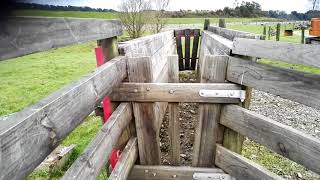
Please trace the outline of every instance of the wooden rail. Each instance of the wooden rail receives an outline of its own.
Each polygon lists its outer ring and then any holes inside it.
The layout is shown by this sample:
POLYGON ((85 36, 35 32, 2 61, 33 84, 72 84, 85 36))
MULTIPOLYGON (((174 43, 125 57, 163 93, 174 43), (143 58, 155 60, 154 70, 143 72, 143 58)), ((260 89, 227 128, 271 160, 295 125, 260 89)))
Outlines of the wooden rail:
POLYGON ((241 31, 233 30, 228 29, 215 26, 209 26, 208 29, 208 31, 213 32, 213 33, 225 38, 226 38, 232 41, 236 38, 256 39, 261 39, 261 37, 262 36, 251 33, 241 31))
POLYGON ((126 76, 126 57, 117 57, 100 67, 91 74, 56 92, 50 96, 18 113, 11 116, 5 121, 0 121, 0 168, 0 179, 21 179, 25 177, 45 159, 60 143, 67 135, 71 132, 94 110, 96 105, 101 102, 102 98, 106 95, 111 94, 113 88, 119 85, 126 76))
POLYGON ((85 19, 75 18, 55 18, 33 17, 10 17, 9 19, 1 22, 0 43, 0 60, 3 60, 36 52, 38 52, 73 44, 109 38, 122 35, 122 26, 120 21, 114 20, 85 19))

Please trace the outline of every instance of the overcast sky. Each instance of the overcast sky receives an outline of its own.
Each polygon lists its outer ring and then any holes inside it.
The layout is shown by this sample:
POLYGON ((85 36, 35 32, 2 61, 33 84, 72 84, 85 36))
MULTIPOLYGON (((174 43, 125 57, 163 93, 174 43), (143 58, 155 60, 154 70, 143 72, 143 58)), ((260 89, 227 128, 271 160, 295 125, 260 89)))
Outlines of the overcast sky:
MULTIPOLYGON (((226 6, 234 7, 234 0, 171 0, 169 9, 172 10, 189 9, 194 10, 198 9, 199 10, 213 10, 220 9, 226 6)), ((94 8, 98 8, 113 9, 117 10, 119 4, 122 0, 27 0, 32 2, 44 4, 61 5, 87 6, 94 8)), ((254 0, 261 4, 263 10, 283 10, 287 12, 296 11, 301 12, 305 12, 311 8, 308 5, 308 0, 254 0)), ((240 3, 243 0, 239 0, 240 3)))

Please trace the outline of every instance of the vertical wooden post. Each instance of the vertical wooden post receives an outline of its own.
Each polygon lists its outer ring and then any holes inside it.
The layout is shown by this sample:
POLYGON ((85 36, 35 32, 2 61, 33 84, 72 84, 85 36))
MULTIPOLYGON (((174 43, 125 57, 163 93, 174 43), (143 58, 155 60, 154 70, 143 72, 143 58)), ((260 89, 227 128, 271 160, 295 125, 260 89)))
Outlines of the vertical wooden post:
MULTIPOLYGON (((221 104, 203 104, 205 103, 199 105, 199 114, 200 112, 199 123, 197 129, 196 128, 193 156, 193 160, 192 165, 198 167, 196 166, 205 167, 211 167, 214 163, 216 143, 222 143, 223 134, 223 130, 219 124, 221 104)), ((224 83, 226 75, 228 56, 205 56, 204 60, 201 67, 201 83, 224 83)))
POLYGON ((219 27, 223 28, 227 28, 226 27, 225 19, 219 19, 219 27))
POLYGON ((264 25, 263 32, 263 40, 266 40, 267 34, 267 27, 268 26, 264 25))
POLYGON ((301 44, 304 44, 305 42, 305 27, 302 27, 301 32, 301 44))
POLYGON ((190 64, 190 39, 191 31, 190 29, 186 29, 185 32, 185 70, 189 70, 191 69, 190 64))
MULTIPOLYGON (((169 156, 171 165, 178 166, 180 162, 180 134, 179 113, 179 103, 169 103, 168 109, 169 113, 169 119, 168 117, 169 122, 169 126, 168 130, 170 142, 170 151, 169 156)), ((169 56, 168 59, 168 77, 169 83, 179 83, 179 71, 178 60, 178 56, 169 56)))
MULTIPOLYGON (((133 103, 133 110, 135 119, 136 129, 138 140, 139 153, 140 163, 143 165, 160 165, 161 161, 160 156, 160 148, 159 125, 159 112, 156 110, 160 108, 154 103, 133 103)), ((135 58, 128 58, 128 72, 129 82, 149 83, 154 81, 151 57, 137 57, 135 58)))
POLYGON ((268 31, 268 40, 272 39, 271 38, 271 26, 269 26, 268 31))
POLYGON ((281 28, 281 24, 279 23, 277 24, 276 33, 276 41, 280 41, 281 28))
POLYGON ((118 56, 119 55, 118 48, 118 44, 117 37, 114 37, 105 39, 101 40, 98 40, 97 45, 103 49, 103 53, 105 58, 105 62, 107 62, 112 59, 118 56))
POLYGON ((208 30, 208 29, 210 25, 210 20, 209 19, 205 19, 204 26, 204 30, 208 30))

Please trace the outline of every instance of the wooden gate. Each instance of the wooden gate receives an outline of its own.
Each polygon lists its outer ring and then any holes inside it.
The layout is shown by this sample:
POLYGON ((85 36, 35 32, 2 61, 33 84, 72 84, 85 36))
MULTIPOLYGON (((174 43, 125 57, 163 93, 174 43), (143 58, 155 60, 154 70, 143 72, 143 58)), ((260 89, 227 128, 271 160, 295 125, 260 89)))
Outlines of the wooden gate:
POLYGON ((200 29, 187 29, 183 30, 176 30, 174 31, 174 35, 176 39, 177 48, 177 52, 179 60, 179 71, 188 70, 195 70, 196 64, 198 57, 198 49, 200 34, 200 29), (190 54, 191 44, 191 38, 193 38, 192 53, 193 54, 190 54), (184 40, 184 46, 185 44, 184 52, 183 54, 183 49, 182 40, 184 40))

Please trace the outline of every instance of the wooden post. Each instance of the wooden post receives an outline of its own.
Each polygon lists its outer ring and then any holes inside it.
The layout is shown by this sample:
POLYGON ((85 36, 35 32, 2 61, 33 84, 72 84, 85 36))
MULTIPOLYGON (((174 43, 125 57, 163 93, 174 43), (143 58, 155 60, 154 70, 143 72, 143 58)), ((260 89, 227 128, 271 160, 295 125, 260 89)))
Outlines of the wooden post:
POLYGON ((209 19, 205 19, 204 26, 204 30, 208 30, 208 29, 210 25, 210 20, 209 19))
POLYGON ((191 31, 190 29, 186 29, 185 32, 185 70, 189 70, 191 69, 190 64, 190 39, 191 31))
POLYGON ((271 38, 271 26, 269 26, 268 31, 268 40, 272 39, 271 38))
POLYGON ((225 19, 219 19, 219 27, 223 28, 227 28, 226 27, 225 19))
POLYGON ((263 40, 266 40, 267 32, 267 27, 268 26, 264 25, 263 32, 263 40))
MULTIPOLYGON (((199 104, 199 114, 200 112, 199 123, 197 129, 196 128, 193 156, 193 160, 192 165, 196 167, 210 167, 214 165, 215 159, 214 161, 215 155, 216 143, 222 143, 223 133, 222 126, 219 125, 221 104, 199 104)), ((228 56, 205 56, 204 60, 201 67, 201 83, 224 83, 225 81, 227 66, 228 56)))
POLYGON ((281 28, 281 24, 279 23, 277 24, 276 33, 276 41, 280 41, 281 28))
MULTIPOLYGON (((170 146, 170 151, 169 155, 170 159, 170 164, 173 165, 178 166, 180 162, 180 135, 179 114, 179 103, 169 103, 168 109, 169 113, 169 119, 168 117, 169 122, 169 126, 168 130, 169 132, 170 146)), ((169 56, 168 59, 168 75, 169 83, 179 83, 179 71, 178 60, 178 56, 169 56)))
POLYGON ((302 27, 301 32, 301 44, 304 44, 305 42, 305 27, 302 27))
MULTIPOLYGON (((140 163, 143 165, 158 165, 161 163, 160 154, 160 148, 159 125, 159 117, 157 109, 160 108, 154 103, 133 103, 133 109, 135 120, 136 125, 136 129, 138 140, 139 153, 140 163)), ((145 83, 154 81, 151 57, 138 57, 136 58, 128 58, 128 72, 129 82, 138 82, 145 83)))

